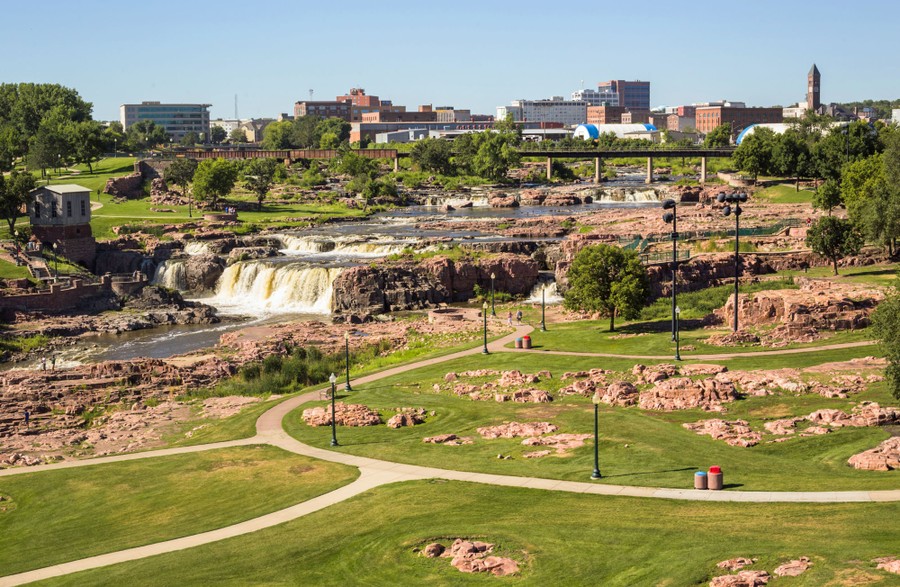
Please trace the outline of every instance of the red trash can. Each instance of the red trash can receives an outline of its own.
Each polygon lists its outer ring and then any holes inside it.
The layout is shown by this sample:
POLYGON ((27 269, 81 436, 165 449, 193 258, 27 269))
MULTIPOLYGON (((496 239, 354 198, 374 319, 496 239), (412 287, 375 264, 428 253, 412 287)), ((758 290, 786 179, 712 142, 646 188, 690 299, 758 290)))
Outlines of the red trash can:
POLYGON ((524 349, 528 349, 532 348, 532 344, 531 337, 527 335, 523 337, 523 347, 524 349))
POLYGON ((708 479, 708 490, 723 490, 723 475, 720 466, 711 466, 709 470, 708 479))

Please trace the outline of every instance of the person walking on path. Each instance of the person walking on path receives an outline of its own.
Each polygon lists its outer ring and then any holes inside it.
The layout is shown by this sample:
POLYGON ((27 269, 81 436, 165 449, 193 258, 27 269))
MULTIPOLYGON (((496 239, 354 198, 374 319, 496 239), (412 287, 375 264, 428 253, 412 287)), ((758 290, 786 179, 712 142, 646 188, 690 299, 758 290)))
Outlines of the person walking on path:
POLYGON ((55 371, 56 360, 56 356, 52 354, 51 359, 51 370, 55 371))
POLYGON ((521 324, 522 322, 523 313, 521 309, 517 311, 516 315, 516 319, 518 324, 521 324))
POLYGON ((512 326, 512 322, 513 316, 512 311, 509 311, 508 313, 507 320, 507 324, 510 326, 512 326))

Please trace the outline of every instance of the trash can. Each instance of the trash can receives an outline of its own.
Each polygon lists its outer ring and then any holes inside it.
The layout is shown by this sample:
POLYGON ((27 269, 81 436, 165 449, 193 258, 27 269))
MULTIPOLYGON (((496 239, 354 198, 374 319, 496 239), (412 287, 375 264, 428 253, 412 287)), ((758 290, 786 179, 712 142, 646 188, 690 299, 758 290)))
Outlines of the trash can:
POLYGON ((723 489, 723 475, 720 466, 711 466, 709 470, 708 479, 708 490, 719 490, 723 489))
POLYGON ((531 337, 527 335, 523 337, 523 347, 524 349, 528 349, 532 348, 532 344, 531 337))
POLYGON ((708 488, 707 479, 707 473, 702 471, 697 471, 694 476, 694 489, 702 490, 706 490, 708 488))
POLYGON ((515 349, 519 349, 523 348, 523 341, 521 337, 517 337, 515 340, 515 349))

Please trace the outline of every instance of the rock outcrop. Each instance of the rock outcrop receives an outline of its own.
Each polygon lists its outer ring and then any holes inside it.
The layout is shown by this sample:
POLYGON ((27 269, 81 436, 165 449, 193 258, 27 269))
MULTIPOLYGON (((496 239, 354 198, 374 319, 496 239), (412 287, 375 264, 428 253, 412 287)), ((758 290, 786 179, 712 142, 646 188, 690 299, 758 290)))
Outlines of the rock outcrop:
POLYGON ((651 389, 640 394, 639 405, 641 409, 669 411, 682 409, 699 408, 709 411, 721 411, 723 403, 734 401, 738 396, 733 384, 713 378, 695 380, 685 377, 680 377, 662 380, 651 389))
MULTIPOLYGON (((378 413, 361 404, 346 404, 338 401, 335 405, 335 424, 342 426, 359 427, 376 425, 381 423, 381 418, 378 413)), ((332 415, 331 406, 310 408, 303 411, 302 418, 307 425, 316 427, 321 426, 330 426, 332 422, 332 415)))
POLYGON ((779 566, 774 570, 773 574, 780 577, 783 576, 797 576, 803 573, 813 565, 808 557, 801 557, 798 559, 792 560, 779 566))
POLYGON ((770 576, 766 571, 746 570, 733 575, 728 575, 716 577, 711 580, 709 584, 710 587, 762 587, 768 584, 770 576))
POLYGON ((485 439, 528 437, 534 437, 555 432, 558 428, 554 425, 548 422, 518 423, 520 422, 508 422, 502 425, 487 427, 483 427, 477 428, 477 432, 485 439))
POLYGON ((879 444, 877 447, 852 456, 848 461, 850 465, 857 469, 877 471, 884 471, 900 469, 900 437, 892 437, 879 444))
POLYGON ((701 435, 708 435, 717 440, 723 440, 731 446, 748 447, 754 446, 760 442, 761 438, 761 433, 752 431, 747 422, 743 420, 727 421, 719 419, 710 419, 696 422, 683 424, 684 427, 701 435))

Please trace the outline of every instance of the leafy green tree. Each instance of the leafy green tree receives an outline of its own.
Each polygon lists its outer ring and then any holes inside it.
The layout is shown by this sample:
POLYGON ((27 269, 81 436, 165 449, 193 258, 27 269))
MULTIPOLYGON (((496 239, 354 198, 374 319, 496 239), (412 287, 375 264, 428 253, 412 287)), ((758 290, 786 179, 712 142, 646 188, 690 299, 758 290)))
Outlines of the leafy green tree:
POLYGON ((364 175, 372 179, 377 172, 378 166, 376 160, 362 156, 350 150, 346 150, 338 157, 331 160, 330 166, 335 173, 344 174, 356 177, 364 175))
POLYGON ((321 137, 320 123, 322 119, 316 116, 311 115, 307 115, 296 118, 293 122, 290 137, 290 145, 295 148, 316 148, 319 146, 321 137))
POLYGON ((340 144, 348 144, 350 135, 351 127, 350 123, 340 118, 335 117, 331 117, 326 119, 317 121, 315 132, 319 135, 319 148, 337 148, 340 144), (325 135, 329 135, 328 142, 329 146, 324 145, 325 135))
POLYGON ((67 128, 69 136, 69 143, 72 149, 72 156, 75 162, 87 165, 89 169, 89 173, 93 173, 92 163, 100 159, 105 149, 103 130, 98 122, 92 120, 70 123, 67 128))
POLYGON ((838 269, 837 265, 838 259, 848 255, 858 254, 863 244, 863 240, 857 229, 850 221, 831 216, 823 216, 808 229, 806 240, 807 245, 811 247, 814 252, 831 260, 833 265, 834 274, 838 276, 838 269))
POLYGON ((773 153, 776 140, 774 131, 765 127, 757 127, 745 136, 733 154, 732 161, 739 169, 749 172, 755 179, 761 174, 769 173, 773 165, 773 153))
POLYGON ((194 175, 193 184, 193 191, 197 199, 208 203, 209 207, 213 209, 217 208, 219 199, 229 195, 237 180, 239 170, 233 162, 220 158, 215 159, 206 159, 200 162, 194 175))
MULTIPOLYGON (((86 121, 91 119, 92 104, 84 101, 75 90, 56 84, 36 84, 30 83, 8 84, 0 84, 0 127, 9 126, 15 129, 15 143, 0 147, 0 151, 10 149, 12 157, 26 156, 38 130, 44 125, 45 131, 52 130, 59 133, 64 123, 86 121), (56 118, 51 129, 46 128, 45 121, 51 117, 56 118)), ((39 143, 46 147, 46 135, 39 143)))
POLYGON ((798 131, 792 128, 778 136, 774 144, 772 155, 772 167, 781 176, 796 178, 795 190, 799 191, 801 177, 811 175, 811 161, 808 143, 798 131))
POLYGON ((19 152, 20 137, 17 128, 10 122, 0 122, 0 172, 7 171, 13 168, 13 163, 19 152))
POLYGON ((142 120, 133 124, 126 129, 127 146, 132 151, 139 151, 169 143, 169 137, 164 128, 158 125, 153 120, 142 120))
POLYGON ((104 147, 107 152, 115 152, 126 149, 126 142, 127 138, 122 125, 120 122, 115 121, 110 123, 108 127, 103 130, 103 135, 104 147))
POLYGON ((568 271, 569 288, 565 295, 565 306, 570 309, 597 312, 610 317, 610 331, 615 331, 615 316, 627 318, 636 317, 645 303, 649 294, 649 281, 646 270, 640 261, 636 252, 605 244, 583 247, 576 255, 568 271))
POLYGON ((262 204, 264 199, 274 182, 274 177, 278 164, 277 160, 268 158, 256 158, 248 161, 245 165, 243 170, 245 187, 256 195, 258 204, 258 210, 262 211, 262 204))
POLYGON ((813 197, 813 207, 824 210, 831 216, 833 209, 843 204, 840 182, 834 179, 827 179, 816 192, 813 197))
POLYGON ((188 158, 178 158, 165 170, 164 175, 167 182, 181 187, 182 196, 188 197, 189 207, 189 217, 192 216, 192 199, 188 192, 188 185, 192 182, 198 166, 198 161, 188 158))
POLYGON ((892 189, 885 174, 884 155, 880 154, 847 164, 844 168, 841 177, 841 192, 851 221, 861 228, 866 238, 884 244, 892 253, 894 243, 900 234, 900 195, 896 189, 892 189))
POLYGON ((212 126, 210 129, 210 142, 213 144, 222 144, 227 139, 228 135, 227 131, 223 127, 219 126, 212 126))
POLYGON ((245 130, 241 128, 234 128, 228 136, 229 142, 237 144, 247 143, 247 136, 245 130))
POLYGON ((730 145, 732 132, 731 125, 727 124, 723 124, 715 128, 705 136, 703 146, 709 148, 726 147, 730 145))
POLYGON ((197 133, 192 131, 185 134, 180 141, 180 145, 191 147, 197 145, 200 141, 200 137, 197 133))
POLYGON ((36 178, 30 173, 22 173, 14 170, 6 178, 0 173, 0 214, 7 222, 10 236, 14 234, 16 219, 22 215, 22 209, 28 201, 29 194, 36 186, 36 178))
POLYGON ((415 143, 410 153, 410 157, 414 164, 418 166, 421 170, 442 175, 452 175, 454 171, 452 160, 452 147, 450 142, 444 139, 426 138, 415 143))
POLYGON ((889 363, 885 370, 885 374, 890 386, 892 394, 895 398, 900 399, 900 293, 895 288, 878 306, 872 316, 873 330, 889 363))
POLYGON ((263 139, 261 143, 261 147, 266 150, 277 150, 288 149, 292 147, 291 137, 293 132, 293 124, 290 120, 272 122, 266 126, 263 133, 263 139))

